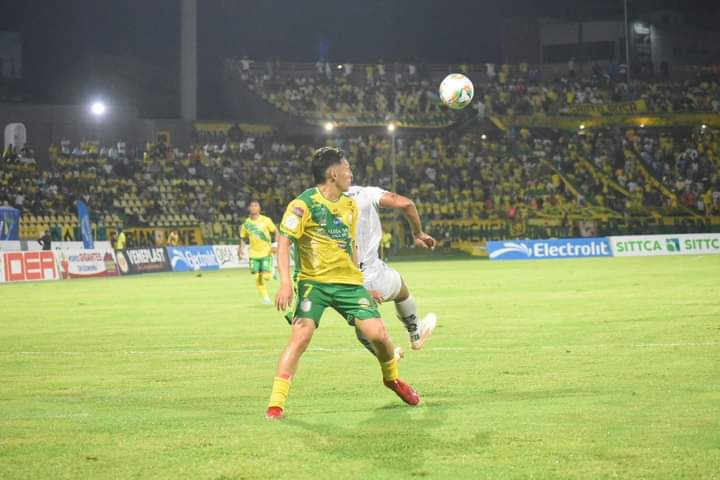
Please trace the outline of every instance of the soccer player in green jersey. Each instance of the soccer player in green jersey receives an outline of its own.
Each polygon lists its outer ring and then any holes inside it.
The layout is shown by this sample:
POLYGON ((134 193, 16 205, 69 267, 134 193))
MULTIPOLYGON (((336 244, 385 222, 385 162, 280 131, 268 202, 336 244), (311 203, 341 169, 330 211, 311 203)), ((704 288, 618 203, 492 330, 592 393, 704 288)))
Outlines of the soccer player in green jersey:
POLYGON ((398 378, 398 368, 393 346, 374 300, 363 286, 363 277, 357 265, 357 254, 355 239, 359 213, 355 201, 342 194, 349 189, 354 175, 342 150, 326 147, 315 151, 312 161, 312 171, 317 187, 308 189, 289 204, 280 225, 278 240, 278 260, 281 282, 275 301, 277 308, 282 311, 293 305, 292 328, 290 339, 280 357, 266 414, 267 419, 281 419, 283 415, 291 381, 296 372, 300 358, 308 346, 326 308, 331 307, 341 314, 351 326, 355 326, 373 345, 381 368, 384 385, 395 392, 402 400, 411 405, 419 404, 420 398, 413 388, 398 378), (295 250, 297 284, 294 292, 290 271, 289 261, 291 245, 295 250))

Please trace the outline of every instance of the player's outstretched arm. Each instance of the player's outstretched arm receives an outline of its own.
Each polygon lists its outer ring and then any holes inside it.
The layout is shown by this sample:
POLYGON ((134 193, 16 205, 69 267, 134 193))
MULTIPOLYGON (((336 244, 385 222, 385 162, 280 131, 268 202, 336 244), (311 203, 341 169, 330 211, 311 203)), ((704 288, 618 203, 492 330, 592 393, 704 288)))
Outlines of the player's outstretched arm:
POLYGON ((422 248, 427 248, 434 249, 437 243, 435 239, 429 235, 423 232, 420 217, 414 202, 410 199, 404 196, 391 192, 385 192, 380 199, 379 204, 381 208, 401 210, 408 221, 410 225, 414 240, 415 245, 422 248))
POLYGON ((275 302, 276 308, 280 311, 285 311, 292 304, 293 296, 292 283, 290 273, 290 239, 284 235, 277 235, 278 245, 278 250, 277 254, 278 260, 278 266, 280 277, 280 287, 277 292, 275 302))

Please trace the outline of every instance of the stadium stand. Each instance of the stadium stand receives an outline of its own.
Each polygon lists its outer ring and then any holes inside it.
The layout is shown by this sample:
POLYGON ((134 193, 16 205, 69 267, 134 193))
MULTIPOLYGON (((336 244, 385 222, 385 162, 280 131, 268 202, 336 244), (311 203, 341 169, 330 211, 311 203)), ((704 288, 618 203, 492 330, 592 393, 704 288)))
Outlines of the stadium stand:
POLYGON ((417 71, 414 66, 402 65, 362 65, 357 68, 348 63, 331 67, 330 63, 306 64, 292 64, 292 68, 283 68, 283 64, 262 64, 245 60, 235 61, 229 60, 226 64, 226 75, 239 79, 241 84, 283 112, 317 122, 331 121, 359 125, 383 124, 393 120, 409 125, 426 125, 439 126, 452 124, 453 115, 441 103, 434 85, 428 76, 417 71))
POLYGON ((720 112, 720 85, 716 69, 681 70, 683 79, 651 79, 626 82, 624 74, 617 65, 595 65, 582 74, 565 70, 549 70, 524 64, 514 65, 436 65, 420 66, 397 64, 356 65, 340 64, 264 63, 245 59, 226 61, 226 76, 238 81, 239 87, 247 89, 282 111, 316 122, 333 121, 348 125, 378 124, 392 120, 412 126, 436 127, 451 124, 460 117, 440 104, 435 86, 449 71, 459 71, 469 76, 475 85, 475 109, 482 115, 570 115, 583 112, 585 108, 620 104, 635 111, 661 114, 687 112, 720 112))
MULTIPOLYGON (((571 134, 525 130, 494 139, 484 139, 474 132, 455 138, 439 132, 404 136, 396 139, 397 191, 414 198, 423 217, 430 222, 469 220, 500 220, 519 225, 536 219, 554 223, 668 216, 706 217, 720 211, 720 185, 717 151, 720 132, 709 128, 693 133, 601 129, 571 134)), ((121 144, 107 148, 83 141, 77 148, 53 148, 51 169, 40 171, 31 156, 6 154, 3 158, 1 202, 22 209, 24 231, 31 237, 49 227, 76 228, 73 200, 83 198, 91 207, 98 226, 176 227, 201 225, 207 238, 234 239, 250 198, 260 199, 267 214, 277 218, 288 200, 311 182, 306 166, 318 140, 290 141, 268 136, 197 146, 186 152, 152 144, 136 151, 121 144)), ((356 183, 392 188, 391 145, 388 136, 325 137, 325 142, 344 147, 353 163, 356 183)), ((516 235, 530 234, 517 226, 516 235)))
POLYGON ((663 81, 653 79, 623 82, 624 75, 616 66, 596 66, 583 72, 545 71, 526 65, 353 65, 261 63, 245 59, 225 63, 226 73, 242 87, 284 113, 318 123, 328 121, 359 127, 386 125, 390 120, 407 127, 394 138, 371 129, 339 130, 334 135, 285 137, 278 134, 245 133, 236 125, 226 132, 195 131, 192 147, 184 151, 161 144, 133 146, 121 141, 107 147, 86 139, 74 146, 67 139, 50 148, 50 165, 38 166, 31 147, 3 152, 0 175, 0 203, 22 209, 22 237, 35 238, 48 227, 56 238, 77 230, 74 201, 82 198, 90 206, 97 231, 119 227, 201 227, 205 237, 218 242, 234 240, 250 199, 260 200, 266 213, 277 219, 288 201, 311 182, 307 167, 313 149, 325 143, 345 149, 353 165, 356 183, 392 188, 414 199, 422 216, 442 239, 467 235, 476 238, 568 235, 584 228, 583 233, 653 233, 669 225, 676 231, 717 227, 706 219, 720 213, 720 131, 714 126, 684 124, 646 128, 621 124, 566 128, 546 128, 496 124, 493 134, 471 122, 454 129, 443 128, 464 118, 440 105, 435 90, 439 77, 452 70, 470 74, 476 86, 475 118, 525 115, 553 119, 592 114, 591 119, 640 111, 670 118, 685 112, 718 112, 720 105, 718 72, 711 68, 684 71, 683 78, 663 81), (474 222, 470 233, 457 226, 462 222, 474 222), (604 108, 631 103, 629 110, 604 108), (393 185, 393 158, 397 172, 393 185))

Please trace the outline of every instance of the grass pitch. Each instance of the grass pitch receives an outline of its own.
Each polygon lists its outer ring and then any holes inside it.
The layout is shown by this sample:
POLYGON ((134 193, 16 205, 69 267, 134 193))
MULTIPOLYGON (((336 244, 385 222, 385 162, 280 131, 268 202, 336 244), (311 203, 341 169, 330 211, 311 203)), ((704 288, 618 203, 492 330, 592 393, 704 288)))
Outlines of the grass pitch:
MULTIPOLYGON (((381 385, 378 364, 356 343, 352 330, 333 312, 325 316, 291 390, 285 422, 268 423, 263 416, 279 351, 285 344, 290 328, 273 309, 259 305, 252 279, 246 271, 162 275, 0 286, 0 479, 87 478, 235 479, 294 478, 439 478, 720 478, 720 256, 498 262, 464 261, 398 264, 423 312, 437 311, 441 323, 423 352, 410 352, 400 366, 401 377, 416 385, 424 404, 409 408, 381 385)), ((408 341, 389 304, 381 307, 393 338, 408 350, 408 341)))

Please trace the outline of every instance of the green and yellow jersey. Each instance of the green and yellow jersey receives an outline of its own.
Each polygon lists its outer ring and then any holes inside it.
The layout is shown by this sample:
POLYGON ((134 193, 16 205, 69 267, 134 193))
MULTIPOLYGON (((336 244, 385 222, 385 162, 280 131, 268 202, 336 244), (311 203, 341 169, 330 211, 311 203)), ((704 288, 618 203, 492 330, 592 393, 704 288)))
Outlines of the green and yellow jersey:
POLYGON ((359 214, 355 201, 343 195, 336 201, 331 201, 325 198, 318 188, 311 188, 304 192, 289 204, 280 226, 280 232, 294 241, 297 277, 298 280, 309 280, 324 283, 363 285, 362 275, 353 259, 353 247, 359 214))
POLYGON ((272 234, 276 232, 276 226, 270 218, 260 214, 257 219, 253 220, 249 218, 242 224, 240 232, 241 238, 249 241, 249 258, 260 258, 267 257, 272 255, 272 234))

